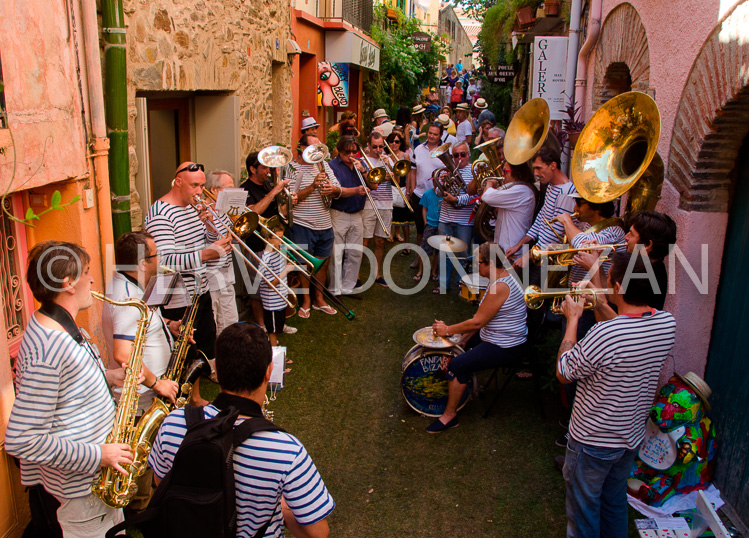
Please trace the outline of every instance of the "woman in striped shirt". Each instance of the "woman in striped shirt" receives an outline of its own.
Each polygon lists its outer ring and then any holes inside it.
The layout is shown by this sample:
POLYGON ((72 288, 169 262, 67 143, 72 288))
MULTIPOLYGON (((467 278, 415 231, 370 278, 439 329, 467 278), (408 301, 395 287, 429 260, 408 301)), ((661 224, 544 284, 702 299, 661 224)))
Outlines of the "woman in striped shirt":
POLYGON ((470 350, 452 359, 448 366, 449 392, 445 412, 426 429, 428 433, 437 433, 458 426, 457 408, 465 390, 469 378, 474 372, 515 363, 521 360, 527 339, 526 308, 521 286, 508 272, 504 267, 506 260, 504 253, 498 245, 486 242, 478 248, 479 274, 488 278, 490 283, 476 313, 471 319, 449 326, 437 319, 433 325, 433 331, 435 335, 446 337, 456 334, 463 334, 464 343, 479 329, 481 342, 470 350))

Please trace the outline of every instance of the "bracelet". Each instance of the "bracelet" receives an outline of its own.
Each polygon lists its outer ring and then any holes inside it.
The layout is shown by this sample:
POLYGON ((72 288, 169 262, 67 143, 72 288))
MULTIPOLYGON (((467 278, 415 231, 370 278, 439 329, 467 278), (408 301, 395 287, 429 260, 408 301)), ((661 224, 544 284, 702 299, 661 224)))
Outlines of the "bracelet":
POLYGON ((152 385, 148 386, 149 385, 145 385, 149 388, 147 389, 153 389, 157 383, 160 379, 157 375, 155 378, 155 380, 152 385))
POLYGON ((449 327, 446 327, 446 336, 449 337, 451 336, 449 329, 449 327))

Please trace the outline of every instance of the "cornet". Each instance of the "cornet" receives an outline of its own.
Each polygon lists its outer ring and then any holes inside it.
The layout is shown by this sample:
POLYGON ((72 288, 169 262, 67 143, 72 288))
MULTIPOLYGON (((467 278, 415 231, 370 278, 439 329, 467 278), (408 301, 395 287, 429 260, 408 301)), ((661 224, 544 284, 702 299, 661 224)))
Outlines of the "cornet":
POLYGON ((575 298, 580 297, 590 298, 591 302, 586 302, 584 309, 592 309, 596 306, 598 294, 605 294, 607 290, 601 289, 578 288, 556 292, 543 292, 541 288, 531 284, 524 292, 524 300, 528 308, 534 310, 540 309, 545 300, 552 299, 551 311, 558 314, 561 313, 561 303, 567 295, 575 298))
MULTIPOLYGON (((576 265, 572 260, 575 253, 609 249, 614 250, 620 247, 625 247, 626 243, 622 244, 591 245, 583 247, 554 250, 543 250, 535 244, 530 250, 530 258, 533 263, 537 265, 541 265, 545 258, 549 260, 550 265, 576 265)), ((608 257, 601 261, 611 261, 608 257)))

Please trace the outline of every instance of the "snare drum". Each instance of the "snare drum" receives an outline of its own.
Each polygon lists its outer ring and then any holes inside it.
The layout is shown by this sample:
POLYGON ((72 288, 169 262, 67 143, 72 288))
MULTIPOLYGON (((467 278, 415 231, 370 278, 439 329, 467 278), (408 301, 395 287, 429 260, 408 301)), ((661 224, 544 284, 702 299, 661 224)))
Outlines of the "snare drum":
MULTIPOLYGON (((464 352, 458 345, 443 349, 432 349, 417 345, 409 350, 403 361, 401 383, 403 397, 408 405, 417 412, 425 416, 438 417, 444 412, 448 398, 448 381, 445 377, 450 360, 464 352)), ((465 405, 471 394, 473 381, 469 380, 468 385, 458 407, 459 410, 465 405)))
POLYGON ((461 299, 474 304, 479 304, 487 290, 489 282, 488 278, 481 276, 477 273, 467 274, 461 279, 460 286, 460 295, 461 299))

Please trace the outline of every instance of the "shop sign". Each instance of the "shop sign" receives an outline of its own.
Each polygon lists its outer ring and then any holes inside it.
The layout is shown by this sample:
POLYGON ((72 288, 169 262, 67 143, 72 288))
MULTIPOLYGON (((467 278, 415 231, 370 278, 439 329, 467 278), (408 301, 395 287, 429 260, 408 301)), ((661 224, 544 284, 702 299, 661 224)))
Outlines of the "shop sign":
POLYGON ((349 104, 349 63, 340 63, 318 62, 318 106, 324 106, 347 107, 349 104))
POLYGON ((424 32, 415 32, 411 35, 414 49, 424 52, 431 52, 431 42, 432 40, 430 35, 424 32))
POLYGON ((515 77, 515 71, 511 65, 498 65, 487 68, 486 75, 489 80, 494 83, 502 83, 507 82, 511 80, 515 77))

